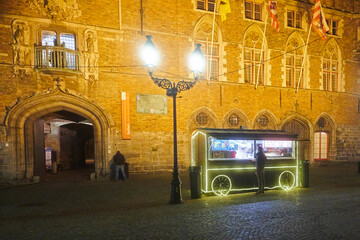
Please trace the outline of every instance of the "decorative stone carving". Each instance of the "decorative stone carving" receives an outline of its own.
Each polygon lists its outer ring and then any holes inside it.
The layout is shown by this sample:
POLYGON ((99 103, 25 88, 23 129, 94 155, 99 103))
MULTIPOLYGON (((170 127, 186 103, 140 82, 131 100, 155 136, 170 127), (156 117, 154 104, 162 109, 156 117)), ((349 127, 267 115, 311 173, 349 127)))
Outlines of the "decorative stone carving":
POLYGON ((77 18, 81 16, 81 12, 78 8, 77 0, 28 0, 30 7, 39 13, 43 15, 48 16, 55 20, 71 20, 77 18))
POLYGON ((259 33, 258 33, 254 31, 251 32, 246 35, 245 44, 248 47, 255 47, 255 45, 259 42, 263 42, 258 40, 263 40, 260 37, 259 33))
POLYGON ((91 85, 96 81, 98 80, 98 60, 99 56, 98 51, 98 40, 97 33, 92 30, 88 29, 84 31, 84 41, 85 51, 83 51, 85 63, 84 72, 84 76, 86 81, 88 81, 91 85))
POLYGON ((30 64, 31 66, 31 55, 30 57, 31 48, 29 44, 30 38, 30 32, 28 24, 26 21, 14 20, 12 23, 12 29, 13 41, 10 45, 12 46, 13 50, 13 61, 14 75, 23 75, 23 74, 27 75, 31 69, 30 64))

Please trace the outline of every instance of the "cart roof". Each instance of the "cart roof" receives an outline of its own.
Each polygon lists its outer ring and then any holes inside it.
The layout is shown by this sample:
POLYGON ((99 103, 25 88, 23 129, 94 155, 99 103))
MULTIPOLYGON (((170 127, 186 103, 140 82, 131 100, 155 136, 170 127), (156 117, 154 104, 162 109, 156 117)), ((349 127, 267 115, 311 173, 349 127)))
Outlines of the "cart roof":
POLYGON ((226 129, 204 128, 199 128, 193 133, 201 132, 215 138, 220 139, 250 139, 259 140, 263 139, 268 140, 266 139, 273 140, 284 140, 305 141, 309 141, 303 138, 299 138, 297 134, 283 131, 281 130, 259 130, 237 129, 226 129))

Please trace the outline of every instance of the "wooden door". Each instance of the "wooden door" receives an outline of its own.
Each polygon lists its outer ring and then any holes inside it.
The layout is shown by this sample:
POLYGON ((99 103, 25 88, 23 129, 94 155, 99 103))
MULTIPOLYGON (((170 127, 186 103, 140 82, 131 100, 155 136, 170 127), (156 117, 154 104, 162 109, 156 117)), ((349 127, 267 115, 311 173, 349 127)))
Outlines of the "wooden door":
POLYGON ((45 152, 45 146, 44 125, 44 120, 40 119, 36 121, 35 120, 34 127, 34 176, 39 176, 41 180, 45 180, 44 179, 46 175, 45 152))

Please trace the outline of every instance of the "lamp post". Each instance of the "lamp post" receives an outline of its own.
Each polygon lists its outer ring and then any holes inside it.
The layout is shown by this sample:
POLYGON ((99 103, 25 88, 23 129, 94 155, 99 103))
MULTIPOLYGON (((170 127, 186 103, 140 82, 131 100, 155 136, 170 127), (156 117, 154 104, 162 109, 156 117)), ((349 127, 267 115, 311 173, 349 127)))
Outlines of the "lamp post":
POLYGON ((182 203, 181 186, 181 182, 178 170, 177 145, 177 129, 176 106, 176 98, 178 93, 191 89, 197 81, 199 76, 203 69, 205 64, 203 55, 200 48, 201 44, 196 44, 196 48, 190 56, 189 61, 190 68, 194 75, 194 81, 187 81, 183 80, 176 83, 169 80, 165 78, 158 78, 153 76, 154 69, 155 69, 159 60, 159 54, 154 44, 151 39, 153 37, 147 34, 146 38, 147 38, 146 42, 141 51, 141 55, 146 67, 148 68, 148 72, 151 78, 155 84, 164 89, 166 89, 166 95, 173 98, 173 137, 174 157, 173 176, 171 184, 171 196, 170 203, 176 204, 178 203, 182 203))

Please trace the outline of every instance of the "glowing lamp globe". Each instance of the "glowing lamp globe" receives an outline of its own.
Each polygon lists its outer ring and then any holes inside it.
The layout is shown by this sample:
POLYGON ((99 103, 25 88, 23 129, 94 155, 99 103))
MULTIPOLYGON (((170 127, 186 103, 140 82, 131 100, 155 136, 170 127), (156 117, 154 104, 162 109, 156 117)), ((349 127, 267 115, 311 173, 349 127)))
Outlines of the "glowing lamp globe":
POLYGON ((159 53, 156 48, 154 44, 151 39, 152 37, 151 35, 147 35, 146 37, 147 39, 142 49, 141 50, 141 57, 146 67, 151 68, 155 68, 157 65, 160 59, 159 53))

